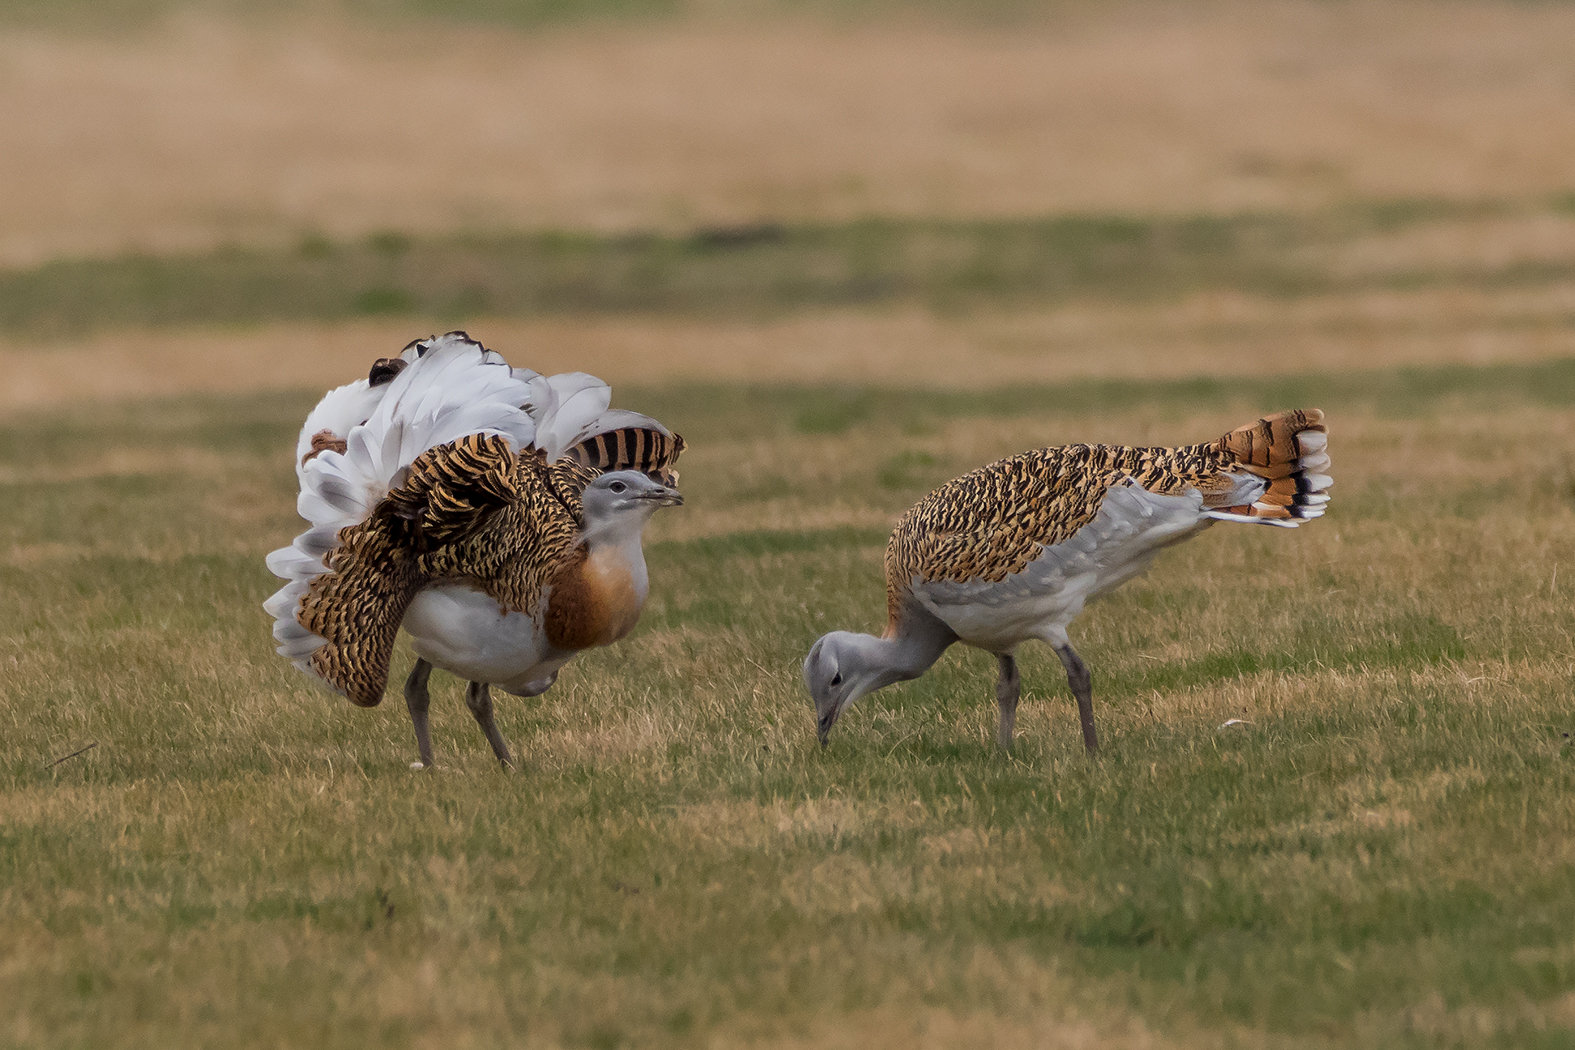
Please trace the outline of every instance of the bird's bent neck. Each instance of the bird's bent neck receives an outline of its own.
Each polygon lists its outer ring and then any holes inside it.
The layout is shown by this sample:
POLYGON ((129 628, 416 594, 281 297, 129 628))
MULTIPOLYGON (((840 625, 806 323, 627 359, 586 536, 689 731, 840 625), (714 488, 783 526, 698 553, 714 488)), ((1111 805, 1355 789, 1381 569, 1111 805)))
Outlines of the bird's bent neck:
POLYGON ((879 688, 900 681, 916 679, 931 667, 957 638, 948 627, 926 614, 892 620, 882 637, 859 635, 857 645, 862 659, 869 668, 879 673, 879 688))

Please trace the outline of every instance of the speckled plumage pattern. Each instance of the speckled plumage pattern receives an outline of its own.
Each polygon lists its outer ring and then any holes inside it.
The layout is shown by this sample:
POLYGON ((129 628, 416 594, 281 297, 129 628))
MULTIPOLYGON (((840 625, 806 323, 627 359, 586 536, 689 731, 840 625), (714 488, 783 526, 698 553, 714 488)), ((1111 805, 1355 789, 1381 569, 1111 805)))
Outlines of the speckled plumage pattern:
POLYGON ((1297 503, 1298 490, 1311 491, 1297 477, 1301 433, 1324 433, 1321 411, 1303 410, 1276 414, 1230 432, 1215 442, 1171 448, 1077 445, 1038 449, 1002 459, 942 485, 904 514, 890 538, 885 561, 890 619, 896 625, 908 604, 911 581, 1000 581, 1021 571, 1047 547, 1063 542, 1094 519, 1112 486, 1128 477, 1155 494, 1172 495, 1195 489, 1203 493, 1204 506, 1244 517, 1290 519, 1322 512, 1297 503), (1225 506, 1243 473, 1267 480, 1267 490, 1251 505, 1225 506))

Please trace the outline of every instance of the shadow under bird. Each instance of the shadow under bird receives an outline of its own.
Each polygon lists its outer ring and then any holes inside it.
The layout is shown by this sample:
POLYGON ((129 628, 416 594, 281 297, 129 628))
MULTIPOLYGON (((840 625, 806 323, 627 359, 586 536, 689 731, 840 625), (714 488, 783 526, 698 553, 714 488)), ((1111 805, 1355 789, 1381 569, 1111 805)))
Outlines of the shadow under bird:
POLYGON ((658 508, 682 503, 673 469, 684 440, 647 415, 609 409, 610 388, 584 372, 546 376, 510 365, 461 331, 410 344, 398 358, 378 360, 367 378, 329 392, 308 417, 297 444, 298 510, 312 527, 267 559, 270 570, 288 582, 266 602, 280 652, 306 673, 362 707, 381 703, 396 635, 403 627, 418 657, 404 690, 417 739, 421 767, 433 765, 428 719, 428 679, 434 666, 469 680, 465 699, 500 762, 510 767, 513 757, 495 724, 490 685, 521 697, 543 694, 576 652, 620 640, 636 625, 649 587, 641 540, 643 527, 658 508))
POLYGON ((1030 638, 1048 642, 1061 660, 1077 704, 1086 750, 1098 749, 1089 669, 1070 644, 1067 629, 1088 602, 1147 570, 1160 551, 1222 521, 1292 527, 1323 514, 1331 483, 1322 411, 1308 408, 1271 415, 1208 443, 1171 448, 1076 445, 1030 451, 987 465, 939 487, 903 515, 890 538, 885 557, 888 623, 881 637, 838 631, 819 638, 804 661, 803 675, 814 702, 821 745, 848 706, 883 686, 920 677, 953 642, 963 641, 998 657, 999 746, 1010 749, 1020 691, 1015 649, 1030 638))

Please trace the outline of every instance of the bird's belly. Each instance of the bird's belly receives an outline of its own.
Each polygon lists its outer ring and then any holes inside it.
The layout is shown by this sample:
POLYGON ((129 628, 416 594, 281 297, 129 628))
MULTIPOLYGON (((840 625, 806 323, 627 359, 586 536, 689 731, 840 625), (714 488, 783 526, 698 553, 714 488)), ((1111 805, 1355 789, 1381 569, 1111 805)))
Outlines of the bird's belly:
POLYGON ((950 628, 963 642, 994 652, 1008 651, 1026 640, 1061 631, 1079 614, 1097 582, 1093 574, 1083 574, 1062 581, 1062 586, 1049 592, 1002 595, 993 603, 974 602, 961 604, 937 603, 930 605, 930 610, 950 628))
POLYGON ((912 581, 912 591, 925 607, 967 643, 993 651, 1006 651, 1032 637, 1064 644, 1066 628, 1090 599, 1106 593, 1147 570, 1160 552, 1213 523, 1200 517, 1201 497, 1195 493, 1179 496, 1160 496, 1127 484, 1113 487, 1096 518, 1062 543, 1044 547, 1039 556, 1020 571, 997 581, 912 581))
POLYGON ((504 688, 520 687, 551 674, 566 661, 568 654, 555 651, 534 619, 522 613, 503 609, 496 600, 470 585, 460 584, 436 584, 420 591, 410 605, 402 625, 411 638, 416 653, 437 667, 468 680, 496 684, 504 688))

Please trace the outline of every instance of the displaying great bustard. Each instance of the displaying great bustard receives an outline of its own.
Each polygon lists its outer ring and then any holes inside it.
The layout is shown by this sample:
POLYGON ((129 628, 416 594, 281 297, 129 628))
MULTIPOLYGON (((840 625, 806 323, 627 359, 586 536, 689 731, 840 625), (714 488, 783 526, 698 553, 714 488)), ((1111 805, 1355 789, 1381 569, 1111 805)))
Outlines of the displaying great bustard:
POLYGON ((828 633, 814 644, 804 663, 804 678, 814 700, 821 744, 847 706, 877 689, 922 675, 956 640, 984 649, 998 656, 999 745, 1010 748, 1021 685, 1013 652, 1024 640, 1043 639, 1058 653, 1077 701, 1086 750, 1097 749, 1089 670, 1068 641, 1067 628, 1087 602, 1145 571, 1160 551, 1222 520, 1291 527, 1323 514, 1331 483, 1322 412, 1312 409, 1274 414, 1206 444, 1164 448, 1077 445, 1033 450, 991 464, 941 486, 905 513, 891 536, 885 558, 889 622, 882 637, 844 632, 828 633))
POLYGON ((297 444, 298 510, 312 527, 267 559, 270 570, 288 582, 266 602, 281 655, 359 706, 376 706, 383 698, 395 635, 403 626, 419 658, 404 688, 423 767, 433 763, 428 721, 428 678, 434 665, 469 680, 466 701, 501 763, 513 762, 494 720, 489 684, 523 697, 543 693, 575 652, 621 639, 637 622, 649 587, 640 534, 656 508, 681 503, 672 466, 685 445, 682 439, 648 416, 608 409, 610 389, 582 372, 547 377, 509 364, 461 332, 410 344, 398 358, 378 360, 367 378, 328 393, 308 417, 297 444))

